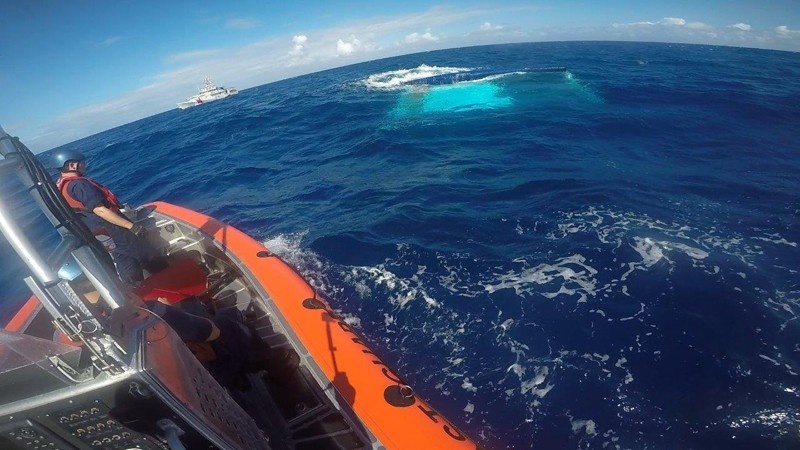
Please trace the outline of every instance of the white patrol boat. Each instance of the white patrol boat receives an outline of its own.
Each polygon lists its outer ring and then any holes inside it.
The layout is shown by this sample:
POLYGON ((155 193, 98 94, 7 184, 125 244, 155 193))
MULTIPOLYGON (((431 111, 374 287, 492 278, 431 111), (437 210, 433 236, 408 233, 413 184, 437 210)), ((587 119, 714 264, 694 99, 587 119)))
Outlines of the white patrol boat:
POLYGON ((199 93, 188 98, 184 101, 177 104, 179 109, 185 109, 205 103, 225 98, 238 93, 236 88, 217 87, 210 78, 206 77, 203 85, 200 89, 199 93))

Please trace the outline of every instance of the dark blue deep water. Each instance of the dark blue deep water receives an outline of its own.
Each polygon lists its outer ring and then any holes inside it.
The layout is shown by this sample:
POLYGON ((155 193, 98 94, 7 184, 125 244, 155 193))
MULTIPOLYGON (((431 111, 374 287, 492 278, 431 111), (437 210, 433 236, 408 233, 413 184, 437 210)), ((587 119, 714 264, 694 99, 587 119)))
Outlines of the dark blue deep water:
MULTIPOLYGON (((184 111, 173 110, 72 143, 90 155, 89 171, 130 204, 160 199, 204 212, 243 229, 295 264, 417 392, 488 449, 519 448, 723 449, 800 448, 800 145, 800 56, 796 53, 690 45, 576 42, 491 46, 424 53, 354 65, 248 89, 231 98, 184 111), (456 84, 408 84, 424 77, 474 70, 494 75, 456 84), (530 73, 527 68, 565 66, 568 72, 530 73)), ((2 242, 3 320, 25 298, 22 266, 2 242)), ((32 222, 35 215, 21 207, 22 220, 32 222)))

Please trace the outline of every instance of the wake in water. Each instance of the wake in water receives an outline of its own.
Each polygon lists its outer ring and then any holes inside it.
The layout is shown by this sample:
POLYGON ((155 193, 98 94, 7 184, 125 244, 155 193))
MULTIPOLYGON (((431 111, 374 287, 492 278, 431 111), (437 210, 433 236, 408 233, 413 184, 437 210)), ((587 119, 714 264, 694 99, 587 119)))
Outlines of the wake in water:
MULTIPOLYGON (((603 207, 592 207, 563 213, 554 222, 546 219, 508 221, 502 229, 515 236, 539 236, 551 251, 502 260, 489 260, 471 255, 433 251, 410 244, 398 244, 395 253, 376 265, 349 265, 330 262, 302 243, 304 234, 278 236, 264 243, 300 269, 314 285, 346 310, 359 312, 345 316, 349 325, 380 324, 384 327, 365 330, 403 371, 413 377, 415 365, 437 368, 415 383, 457 402, 453 408, 485 425, 487 436, 503 432, 488 424, 495 422, 476 406, 484 396, 496 398, 511 423, 538 422, 543 417, 567 417, 573 433, 602 446, 618 444, 620 435, 628 437, 655 422, 665 428, 676 426, 700 427, 709 421, 701 414, 689 417, 680 405, 724 379, 728 383, 749 379, 753 367, 727 353, 704 353, 682 346, 700 339, 743 339, 734 335, 718 337, 728 325, 725 321, 704 321, 701 331, 692 318, 730 310, 731 304, 759 296, 761 287, 753 285, 766 249, 759 242, 767 242, 777 250, 798 245, 778 235, 750 238, 719 234, 713 223, 703 229, 603 207), (701 361, 705 371, 688 374, 678 373, 673 392, 649 392, 650 381, 661 371, 674 371, 685 359, 701 361), (704 297, 688 279, 712 283, 729 292, 729 299, 704 297), (616 428, 598 426, 600 404, 625 420, 616 428), (545 402, 548 396, 574 397, 570 410, 560 410, 557 401, 545 402), (575 329, 586 332, 585 338, 575 334, 575 329)), ((770 426, 771 416, 796 421, 796 414, 787 419, 781 411, 758 411, 754 417, 750 411, 736 406, 737 391, 715 393, 714 424, 748 429, 770 426)), ((800 371, 764 340, 750 335, 752 350, 790 376, 800 371)), ((779 289, 767 293, 759 310, 784 315, 786 321, 794 320, 795 301, 786 300, 779 289)), ((362 254, 369 244, 353 239, 348 246, 362 254)), ((310 245, 324 249, 324 241, 310 245)))

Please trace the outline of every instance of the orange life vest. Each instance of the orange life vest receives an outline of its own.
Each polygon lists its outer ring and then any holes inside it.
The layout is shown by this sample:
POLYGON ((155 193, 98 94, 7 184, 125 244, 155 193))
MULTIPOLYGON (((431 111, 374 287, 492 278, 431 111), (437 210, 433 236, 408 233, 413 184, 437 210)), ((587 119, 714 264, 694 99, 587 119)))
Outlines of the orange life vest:
POLYGON ((56 185, 69 205, 78 212, 90 212, 85 205, 70 195, 67 188, 70 182, 78 180, 85 180, 101 191, 104 197, 103 205, 117 213, 119 213, 123 206, 116 196, 106 187, 88 178, 80 176, 74 177, 62 177, 57 180, 56 185))

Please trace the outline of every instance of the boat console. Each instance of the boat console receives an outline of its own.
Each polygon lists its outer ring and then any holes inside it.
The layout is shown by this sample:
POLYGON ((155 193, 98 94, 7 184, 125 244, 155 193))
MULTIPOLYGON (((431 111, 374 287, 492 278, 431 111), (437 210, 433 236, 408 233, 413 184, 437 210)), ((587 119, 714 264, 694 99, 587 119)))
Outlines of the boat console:
POLYGON ((226 448, 228 442, 236 443, 236 448, 269 449, 269 444, 250 416, 216 383, 169 327, 159 321, 142 319, 131 330, 131 365, 121 374, 114 376, 104 373, 95 373, 90 362, 81 362, 83 348, 23 334, 0 333, 0 419, 0 449, 92 448, 125 449, 208 448, 226 448))

